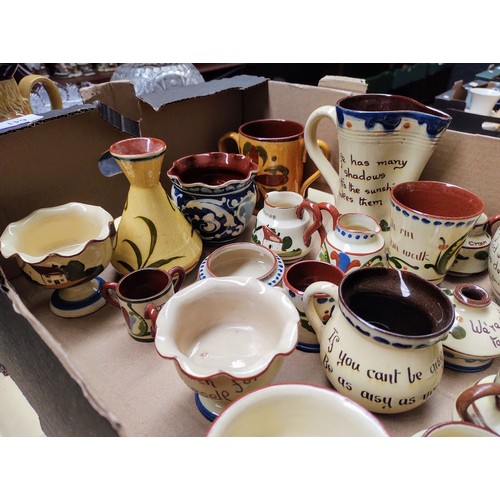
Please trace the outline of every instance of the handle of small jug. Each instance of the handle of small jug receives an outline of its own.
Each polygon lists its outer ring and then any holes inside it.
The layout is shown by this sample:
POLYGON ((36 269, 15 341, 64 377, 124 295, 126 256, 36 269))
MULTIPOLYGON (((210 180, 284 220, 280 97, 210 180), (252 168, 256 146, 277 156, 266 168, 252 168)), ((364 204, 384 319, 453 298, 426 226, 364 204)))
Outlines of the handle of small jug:
MULTIPOLYGON (((500 383, 485 383, 483 384, 477 384, 470 387, 460 394, 456 401, 456 409, 458 414, 463 421, 468 422, 484 427, 484 424, 479 419, 472 416, 467 411, 470 405, 474 403, 478 399, 488 396, 496 396, 500 394, 500 383)), ((498 407, 498 398, 497 401, 497 409, 498 407)))
POLYGON ((302 219, 304 210, 307 210, 311 215, 311 222, 304 232, 303 241, 306 247, 309 247, 311 243, 312 235, 315 231, 319 231, 321 235, 322 222, 321 213, 319 208, 316 203, 309 200, 305 200, 297 207, 296 214, 298 218, 302 219))
POLYGON ((307 152, 314 163, 329 186, 334 196, 338 196, 340 182, 339 175, 326 156, 318 143, 317 134, 318 125, 325 118, 333 122, 337 127, 336 106, 326 105, 318 108, 310 115, 306 122, 304 129, 304 139, 307 152))
POLYGON ((118 286, 117 282, 107 281, 101 285, 100 291, 103 298, 109 303, 115 307, 120 308, 119 300, 116 297, 116 291, 118 286))
POLYGON ((179 266, 173 266, 167 273, 169 276, 174 282, 174 286, 173 288, 174 292, 178 292, 184 282, 185 278, 185 271, 183 267, 179 266))
POLYGON ((236 144, 239 152, 239 134, 236 132, 231 131, 233 132, 228 132, 222 135, 218 141, 218 151, 220 152, 224 152, 224 153, 228 152, 226 146, 226 140, 233 140, 236 144))
POLYGON ((155 338, 157 329, 157 319, 159 314, 159 310, 157 306, 152 303, 147 305, 144 311, 144 318, 151 321, 151 335, 154 339, 155 338))
MULTIPOLYGON (((317 170, 303 181, 302 185, 298 193, 305 197, 305 193, 308 187, 316 180, 321 176, 321 171, 317 170)), ((330 148, 326 142, 318 138, 317 142, 319 147, 326 158, 329 162, 331 158, 331 152, 330 148)), ((304 152, 303 165, 306 160, 307 152, 306 148, 304 148, 304 152)))
POLYGON ((499 220, 500 222, 500 214, 496 214, 498 215, 491 216, 488 218, 486 226, 486 230, 489 235, 492 236, 492 228, 499 220))
MULTIPOLYGON (((332 220, 332 231, 336 227, 337 220, 340 215, 339 211, 337 210, 335 206, 328 202, 320 202, 317 204, 321 214, 322 210, 323 211, 327 212, 330 216, 332 220)), ((323 243, 327 235, 328 231, 325 225, 322 216, 322 224, 320 230, 321 244, 323 243)))
POLYGON ((19 83, 19 91, 22 97, 30 102, 31 89, 37 84, 41 84, 47 92, 49 97, 52 110, 57 109, 63 109, 63 104, 60 92, 55 83, 47 77, 40 75, 28 75, 23 77, 19 83))
POLYGON ((317 281, 308 286, 304 292, 302 301, 305 314, 309 322, 317 336, 320 343, 323 332, 329 330, 333 320, 333 314, 324 326, 323 322, 315 308, 313 300, 315 294, 325 294, 333 298, 336 304, 338 304, 338 286, 333 283, 324 281, 317 281))

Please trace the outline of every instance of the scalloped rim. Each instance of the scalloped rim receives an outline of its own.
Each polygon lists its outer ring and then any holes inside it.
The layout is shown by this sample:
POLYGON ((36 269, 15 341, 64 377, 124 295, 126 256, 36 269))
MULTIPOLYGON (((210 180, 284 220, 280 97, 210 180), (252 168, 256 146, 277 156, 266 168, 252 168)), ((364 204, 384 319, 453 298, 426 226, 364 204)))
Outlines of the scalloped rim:
POLYGON ((70 202, 59 206, 43 208, 34 211, 22 219, 11 223, 6 227, 0 238, 0 247, 2 255, 6 258, 14 256, 29 264, 38 264, 49 258, 60 257, 65 258, 79 255, 94 243, 104 241, 115 234, 116 230, 112 216, 106 210, 101 207, 77 202, 70 202), (15 235, 16 231, 24 229, 27 224, 31 223, 44 214, 65 209, 74 210, 89 210, 93 212, 102 219, 103 225, 102 229, 97 237, 83 242, 77 246, 70 252, 52 252, 42 256, 32 256, 23 252, 17 252, 9 240, 11 235, 15 235))
POLYGON ((195 380, 206 380, 216 376, 224 375, 237 380, 242 380, 259 376, 266 371, 274 360, 279 356, 286 356, 291 354, 295 351, 298 341, 298 333, 299 315, 295 307, 292 303, 279 288, 271 287, 254 278, 232 277, 210 277, 192 284, 176 293, 165 305, 160 311, 157 321, 157 333, 155 339, 155 346, 158 353, 162 358, 175 360, 179 369, 188 377, 195 380), (282 330, 282 335, 274 351, 264 353, 259 357, 258 361, 244 371, 233 373, 229 370, 222 370, 212 367, 201 371, 198 367, 199 374, 191 369, 188 356, 180 353, 173 339, 167 336, 162 336, 160 332, 169 321, 167 317, 172 318, 177 316, 176 309, 185 301, 196 301, 197 296, 215 293, 222 286, 232 286, 233 294, 242 288, 249 289, 254 297, 274 296, 278 299, 274 306, 274 311, 281 307, 286 318, 287 324, 282 330))

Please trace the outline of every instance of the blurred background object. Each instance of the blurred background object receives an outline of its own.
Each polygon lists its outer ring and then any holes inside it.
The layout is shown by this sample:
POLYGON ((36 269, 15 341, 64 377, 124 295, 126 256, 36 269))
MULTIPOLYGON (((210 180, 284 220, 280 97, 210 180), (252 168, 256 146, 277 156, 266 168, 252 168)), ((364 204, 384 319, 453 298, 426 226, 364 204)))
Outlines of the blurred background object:
POLYGON ((196 67, 190 63, 168 63, 138 64, 135 63, 131 64, 122 64, 115 70, 110 81, 127 80, 133 83, 135 90, 137 96, 151 93, 158 90, 166 90, 170 88, 197 84, 205 81, 203 77, 196 67))

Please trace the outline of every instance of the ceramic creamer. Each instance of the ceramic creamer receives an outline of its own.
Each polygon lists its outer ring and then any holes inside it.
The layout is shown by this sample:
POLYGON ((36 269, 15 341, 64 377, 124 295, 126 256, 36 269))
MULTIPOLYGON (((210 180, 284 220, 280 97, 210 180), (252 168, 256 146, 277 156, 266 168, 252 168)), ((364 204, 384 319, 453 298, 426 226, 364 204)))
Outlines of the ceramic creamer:
POLYGON ((348 272, 354 269, 362 267, 377 266, 386 267, 385 243, 380 226, 372 217, 361 213, 348 213, 338 216, 333 230, 329 231, 324 239, 318 256, 319 260, 335 265, 344 272, 348 272))
POLYGON ((253 242, 267 247, 280 256, 285 264, 295 262, 305 257, 310 251, 312 247, 312 239, 313 235, 323 239, 325 231, 322 221, 321 208, 330 211, 330 215, 336 220, 338 213, 334 206, 326 203, 320 205, 304 199, 300 194, 289 191, 273 191, 266 194, 264 201, 264 206, 257 214, 255 226, 252 233, 253 242))

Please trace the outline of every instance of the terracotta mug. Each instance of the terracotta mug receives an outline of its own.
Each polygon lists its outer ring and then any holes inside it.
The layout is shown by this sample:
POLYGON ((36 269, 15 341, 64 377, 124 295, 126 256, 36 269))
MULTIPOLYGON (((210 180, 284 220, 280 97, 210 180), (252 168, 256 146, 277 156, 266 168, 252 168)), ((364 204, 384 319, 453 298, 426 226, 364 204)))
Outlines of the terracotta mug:
POLYGON ((398 184, 391 189, 390 198, 391 208, 390 231, 390 241, 387 246, 389 267, 410 271, 435 284, 441 283, 455 261, 456 256, 485 208, 482 200, 475 194, 461 187, 438 181, 412 181, 398 184))
POLYGON ((185 278, 185 272, 182 267, 176 266, 167 271, 159 268, 141 268, 126 275, 117 282, 109 281, 102 284, 101 292, 105 300, 122 311, 130 336, 137 341, 153 342, 154 338, 151 321, 146 311, 151 304, 159 310, 181 287, 185 278))
MULTIPOLYGON (((279 119, 261 119, 244 123, 239 127, 237 132, 233 131, 225 133, 218 141, 219 151, 226 152, 226 141, 232 141, 236 143, 239 153, 251 157, 252 161, 259 165, 259 172, 256 178, 258 193, 256 209, 262 208, 263 200, 266 193, 270 191, 292 191, 303 195, 308 187, 320 176, 320 172, 316 171, 304 180, 304 166, 307 156, 304 141, 304 128, 302 124, 291 120, 279 119)), ((325 142, 320 140, 317 145, 326 157, 330 158, 330 148, 325 142)))

